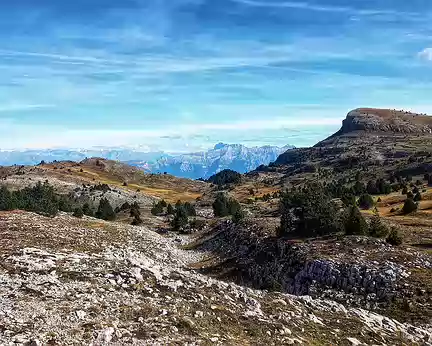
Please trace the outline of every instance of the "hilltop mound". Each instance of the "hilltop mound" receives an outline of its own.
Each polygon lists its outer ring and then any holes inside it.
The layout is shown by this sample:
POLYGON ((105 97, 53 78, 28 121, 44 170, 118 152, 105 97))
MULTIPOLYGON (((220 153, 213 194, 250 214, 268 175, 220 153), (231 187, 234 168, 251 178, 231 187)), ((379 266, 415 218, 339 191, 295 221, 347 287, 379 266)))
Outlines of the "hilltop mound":
POLYGON ((359 108, 349 112, 346 118, 343 122, 341 129, 331 137, 345 135, 356 131, 371 132, 390 132, 404 134, 432 134, 432 116, 422 115, 410 112, 387 109, 363 108, 359 108))

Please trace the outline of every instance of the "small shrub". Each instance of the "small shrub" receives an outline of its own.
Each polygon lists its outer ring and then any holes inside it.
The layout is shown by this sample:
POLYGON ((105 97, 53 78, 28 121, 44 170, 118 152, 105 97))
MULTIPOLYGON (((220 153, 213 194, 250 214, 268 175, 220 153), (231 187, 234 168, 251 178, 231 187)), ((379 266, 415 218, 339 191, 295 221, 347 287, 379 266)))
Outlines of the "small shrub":
POLYGON ((232 220, 235 224, 239 224, 240 223, 244 220, 245 216, 245 215, 244 211, 240 208, 239 209, 235 211, 235 212, 232 216, 232 220))
POLYGON ((73 216, 78 218, 82 218, 84 216, 84 212, 83 212, 82 208, 79 207, 75 208, 75 209, 73 213, 73 216))
POLYGON ((415 203, 413 199, 409 198, 405 201, 402 211, 404 214, 408 214, 417 211, 418 207, 417 203, 415 203))
POLYGON ((364 195, 361 195, 357 203, 358 203, 359 207, 363 209, 369 210, 370 209, 374 206, 374 201, 371 195, 367 194, 362 194, 364 195))
POLYGON ((390 232, 387 238, 386 237, 386 242, 392 245, 397 246, 401 245, 403 242, 403 238, 402 236, 396 228, 393 228, 390 232))

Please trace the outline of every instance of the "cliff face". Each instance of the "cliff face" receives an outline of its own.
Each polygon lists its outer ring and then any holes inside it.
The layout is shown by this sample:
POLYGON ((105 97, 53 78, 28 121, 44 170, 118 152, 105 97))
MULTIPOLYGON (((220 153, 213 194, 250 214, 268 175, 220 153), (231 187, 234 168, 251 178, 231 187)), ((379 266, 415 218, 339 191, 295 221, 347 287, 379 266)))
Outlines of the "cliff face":
POLYGON ((389 132, 411 134, 428 134, 432 133, 432 117, 408 112, 384 109, 360 108, 349 112, 346 118, 343 122, 342 127, 335 135, 341 135, 357 131, 378 132, 389 132))

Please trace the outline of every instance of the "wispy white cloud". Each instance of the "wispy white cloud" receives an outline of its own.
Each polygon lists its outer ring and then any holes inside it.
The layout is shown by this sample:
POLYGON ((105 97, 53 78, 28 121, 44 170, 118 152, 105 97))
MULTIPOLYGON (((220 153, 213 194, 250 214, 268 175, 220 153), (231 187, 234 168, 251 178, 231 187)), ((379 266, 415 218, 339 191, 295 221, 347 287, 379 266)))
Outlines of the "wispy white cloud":
POLYGON ((13 104, 0 105, 0 112, 17 112, 34 110, 39 109, 54 108, 55 106, 56 105, 46 104, 31 104, 11 103, 13 104))
POLYGON ((248 0, 231 0, 233 2, 256 7, 279 8, 283 8, 300 9, 313 11, 320 12, 333 12, 346 13, 354 15, 404 15, 415 14, 413 13, 404 12, 402 13, 397 11, 380 9, 357 9, 350 7, 342 6, 322 5, 318 5, 306 2, 282 1, 278 2, 270 1, 248 0))
POLYGON ((418 57, 423 60, 430 61, 432 61, 432 48, 425 48, 425 49, 418 53, 418 57))

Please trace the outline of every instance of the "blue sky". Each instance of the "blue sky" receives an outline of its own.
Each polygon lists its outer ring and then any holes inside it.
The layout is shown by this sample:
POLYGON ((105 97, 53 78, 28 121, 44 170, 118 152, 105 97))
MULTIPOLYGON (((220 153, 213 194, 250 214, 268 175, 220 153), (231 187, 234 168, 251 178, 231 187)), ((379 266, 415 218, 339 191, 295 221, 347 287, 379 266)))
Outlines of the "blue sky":
POLYGON ((73 0, 15 0, 0 2, 0 148, 88 147, 95 146, 138 146, 150 150, 186 151, 209 147, 220 141, 252 145, 271 144, 311 145, 338 129, 341 121, 349 110, 361 106, 401 108, 432 113, 432 0, 307 0, 73 0))

